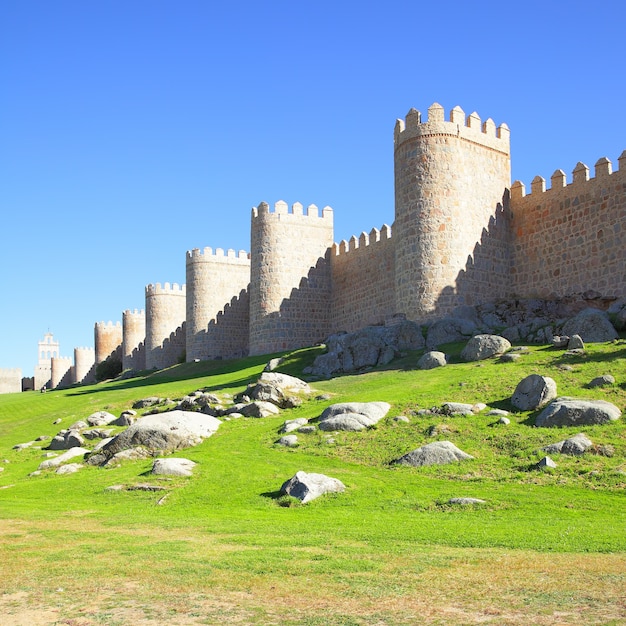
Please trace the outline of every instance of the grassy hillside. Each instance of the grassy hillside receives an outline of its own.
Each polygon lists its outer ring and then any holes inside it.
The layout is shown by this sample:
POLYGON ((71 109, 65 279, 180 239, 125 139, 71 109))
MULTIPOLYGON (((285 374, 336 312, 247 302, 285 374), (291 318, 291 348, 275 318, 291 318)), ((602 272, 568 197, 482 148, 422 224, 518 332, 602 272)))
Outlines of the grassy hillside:
MULTIPOLYGON (((99 409, 118 414, 146 395, 175 398, 203 387, 222 397, 236 393, 258 377, 269 357, 182 365, 138 378, 60 391, 0 396, 0 498, 1 613, 17 624, 150 624, 173 623, 380 624, 449 623, 537 624, 626 623, 623 600, 626 579, 625 533, 626 429, 623 421, 583 429, 603 454, 588 453, 581 457, 552 455, 559 467, 544 472, 532 468, 543 455, 541 447, 575 434, 582 429, 537 429, 531 413, 512 414, 510 426, 496 425, 485 411, 472 417, 419 416, 417 411, 449 401, 484 402, 490 407, 510 409, 508 400, 518 382, 532 372, 554 377, 560 395, 606 399, 626 409, 626 341, 589 346, 585 357, 567 357, 552 348, 533 348, 516 363, 458 363, 459 345, 445 346, 453 364, 428 372, 413 369, 419 355, 411 354, 387 368, 313 383, 317 394, 330 394, 330 401, 314 398, 276 418, 225 420, 217 433, 199 446, 175 454, 197 462, 193 477, 173 479, 148 475, 151 460, 128 462, 117 468, 86 467, 73 475, 57 475, 50 470, 31 477, 46 453, 35 446, 15 451, 12 446, 55 432, 99 409), (331 402, 382 400, 392 403, 390 414, 375 427, 360 433, 338 433, 330 445, 322 432, 299 436, 300 446, 290 449, 275 445, 283 420, 298 417, 316 418, 331 402), (348 490, 299 506, 285 507, 276 496, 281 484, 298 470, 321 472, 340 479, 348 490), (446 467, 413 468, 390 466, 390 461, 425 443, 448 439, 476 459, 446 467), (167 492, 105 491, 112 484, 165 486, 167 492), (609 372, 618 380, 611 388, 585 389, 587 381, 609 372), (448 498, 461 496, 483 498, 487 504, 476 507, 449 506, 448 498), (445 424, 450 432, 430 436, 430 426, 445 424), (408 424, 392 419, 399 414, 409 417, 408 424)), ((280 370, 299 376, 319 348, 289 354, 280 370)))

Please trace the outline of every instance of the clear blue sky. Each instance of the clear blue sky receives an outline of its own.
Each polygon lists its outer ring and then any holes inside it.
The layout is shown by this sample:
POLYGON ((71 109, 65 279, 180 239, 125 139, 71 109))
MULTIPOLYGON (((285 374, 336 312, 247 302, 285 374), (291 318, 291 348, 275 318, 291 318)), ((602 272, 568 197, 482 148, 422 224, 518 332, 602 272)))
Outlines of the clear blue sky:
POLYGON ((31 376, 37 357, 37 343, 49 329, 60 343, 62 356, 72 356, 74 346, 92 346, 95 321, 120 320, 123 309, 144 307, 144 286, 150 282, 185 282, 185 251, 195 247, 249 249, 250 209, 261 201, 329 205, 334 208, 336 241, 393 221, 393 126, 412 106, 424 112, 436 100, 448 110, 456 105, 511 128, 513 178, 528 185, 537 173, 547 178, 559 167, 570 174, 579 159, 591 167, 602 155, 614 162, 626 147, 624 46, 625 4, 616 0, 597 2, 357 2, 340 0, 241 2, 135 0, 92 2, 61 0, 4 0, 0 5, 0 367, 20 367, 31 376))

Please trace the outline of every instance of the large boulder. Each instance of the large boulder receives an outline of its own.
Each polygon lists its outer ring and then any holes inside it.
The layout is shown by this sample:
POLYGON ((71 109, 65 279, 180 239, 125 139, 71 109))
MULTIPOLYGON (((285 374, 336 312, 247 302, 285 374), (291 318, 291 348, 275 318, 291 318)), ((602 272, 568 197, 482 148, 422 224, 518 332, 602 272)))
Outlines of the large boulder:
POLYGON ((506 339, 498 335, 490 335, 476 335, 470 339, 464 348, 461 354, 462 359, 469 362, 483 360, 495 356, 501 355, 511 349, 511 343, 506 339))
POLYGON ((195 462, 185 458, 165 458, 161 459, 155 459, 150 473, 157 475, 188 476, 187 477, 192 475, 192 471, 196 464, 195 462))
POLYGON ((87 419, 87 423, 91 426, 101 426, 108 425, 115 421, 118 418, 114 415, 106 411, 99 411, 90 415, 87 419))
POLYGON ((322 412, 319 421, 319 429, 325 431, 336 431, 340 430, 353 431, 359 431, 375 424, 383 418, 391 408, 389 404, 385 402, 367 402, 365 403, 354 402, 350 403, 339 403, 330 406, 322 412))
POLYGON ((39 466, 38 470, 43 470, 59 466, 72 459, 79 457, 83 457, 90 452, 89 450, 81 447, 74 447, 57 457, 45 460, 39 466))
POLYGON ((556 383, 552 378, 543 376, 536 374, 531 374, 522 380, 517 386, 511 398, 511 404, 517 409, 521 411, 529 411, 537 409, 545 405, 557 397, 557 387, 556 383))
POLYGON ((300 403, 299 396, 303 394, 311 394, 311 387, 304 381, 298 378, 276 372, 264 372, 256 383, 248 385, 245 391, 242 392, 234 397, 234 402, 240 402, 245 398, 267 402, 270 402, 281 408, 291 408, 300 403))
POLYGON ((299 499, 304 504, 326 493, 341 492, 345 491, 345 485, 337 479, 322 474, 314 473, 306 473, 302 471, 298 471, 295 475, 281 486, 280 493, 286 495, 299 499))
POLYGON ((153 451, 158 450, 171 451, 196 445, 216 432, 221 422, 217 418, 196 412, 187 412, 179 410, 143 417, 114 438, 99 451, 108 458, 124 450, 141 446, 153 451))
POLYGON ((584 433, 580 433, 568 439, 544 447, 543 450, 548 453, 558 453, 578 456, 584 454, 585 451, 593 445, 593 443, 584 433))
POLYGON ((618 334, 609 319, 607 313, 594 308, 587 308, 580 312, 573 318, 566 321, 562 329, 562 333, 571 336, 575 334, 580 335, 583 341, 588 343, 612 341, 614 339, 618 338, 618 334))
POLYGON ((548 405, 538 416, 535 423, 539 427, 554 427, 605 424, 618 419, 621 415, 620 409, 612 403, 601 400, 591 400, 575 398, 560 397, 548 405))
POLYGON ((438 351, 428 351, 418 360, 417 367, 422 370, 427 370, 445 366, 447 363, 446 359, 446 355, 442 352, 438 351))
POLYGON ((393 462, 394 464, 407 465, 417 467, 431 465, 441 465, 473 459, 474 457, 464 452, 449 441, 440 441, 427 444, 401 457, 393 462))
POLYGON ((83 438, 78 431, 71 429, 67 429, 59 432, 50 442, 47 449, 54 450, 68 450, 72 448, 79 447, 85 443, 83 438))

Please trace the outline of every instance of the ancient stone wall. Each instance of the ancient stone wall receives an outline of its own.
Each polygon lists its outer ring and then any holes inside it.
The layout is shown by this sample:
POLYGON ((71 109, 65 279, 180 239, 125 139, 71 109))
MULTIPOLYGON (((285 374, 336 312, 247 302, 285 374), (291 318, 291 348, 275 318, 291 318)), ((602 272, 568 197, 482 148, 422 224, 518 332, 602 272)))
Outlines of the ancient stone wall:
POLYGON ((122 370, 145 370, 145 347, 144 342, 146 334, 146 322, 145 311, 136 309, 132 311, 128 310, 124 311, 122 317, 123 338, 122 345, 122 370))
POLYGON ((348 241, 333 244, 330 255, 332 283, 331 314, 331 332, 345 331, 350 332, 368 325, 379 324, 395 312, 395 254, 394 241, 391 237, 391 228, 386 224, 380 230, 374 229, 368 234, 362 233, 358 239, 354 236, 348 241))
POLYGON ((285 202, 279 201, 272 212, 265 202, 252 210, 251 241, 250 327, 249 354, 263 354, 311 345, 324 339, 329 332, 330 296, 330 266, 327 253, 333 242, 333 211, 325 206, 320 217, 316 205, 310 205, 304 214, 302 204, 294 203, 291 212, 285 202))
POLYGON ((22 390, 22 370, 18 368, 9 368, 5 369, 0 369, 0 394, 13 393, 20 393, 22 390))
MULTIPOLYGON (((395 272, 395 310, 410 319, 421 320, 448 313, 456 306, 463 303, 457 292, 456 282, 461 272, 465 270, 484 229, 502 206, 504 192, 510 183, 509 129, 504 124, 497 128, 491 118, 482 123, 476 112, 466 117, 462 109, 456 107, 451 111, 449 121, 444 121, 444 109, 434 103, 428 110, 428 120, 422 123, 420 111, 412 109, 403 121, 398 119, 394 134, 395 204, 394 238, 396 249, 395 272)), ((498 290, 503 285, 493 284, 492 298, 498 297, 498 290)))
POLYGON ((162 286, 159 283, 145 287, 146 304, 145 308, 146 314, 145 363, 146 369, 161 369, 176 364, 184 357, 185 345, 185 338, 180 337, 181 329, 185 320, 186 310, 186 286, 166 283, 162 286))
MULTIPOLYGON (((209 359, 211 355, 227 356, 223 352, 231 353, 239 351, 240 346, 248 346, 248 311, 245 316, 246 322, 245 328, 241 327, 241 318, 232 309, 226 312, 225 307, 243 291, 247 290, 250 280, 250 256, 244 251, 236 252, 230 248, 225 254, 223 249, 218 248, 214 251, 208 247, 202 251, 197 249, 187 252, 186 263, 186 287, 187 291, 186 306, 186 361, 209 359), (227 326, 237 335, 225 343, 223 332, 217 332, 216 321, 221 313, 220 328, 225 330, 227 326), (208 332, 208 326, 213 323, 212 332, 208 332), (232 318, 232 326, 225 321, 232 318)), ((237 303, 237 311, 241 309, 241 303, 237 303)))
POLYGON ((91 347, 76 347, 74 350, 74 375, 73 382, 76 384, 90 384, 95 382, 95 350, 91 347))
POLYGON ((224 310, 219 312, 215 318, 208 323, 207 328, 199 333, 198 338, 200 345, 205 346, 206 351, 196 358, 203 359, 226 358, 240 358, 248 355, 249 351, 249 290, 242 290, 238 296, 232 298, 230 302, 224 306, 224 310))
POLYGON ((600 158, 595 165, 595 177, 589 180, 589 167, 579 162, 574 170, 572 183, 566 184, 566 174, 560 169, 551 176, 551 188, 546 191, 544 178, 537 177, 532 181, 530 194, 526 195, 524 185, 517 181, 511 188, 512 231, 514 239, 513 254, 512 284, 515 294, 521 297, 538 297, 552 299, 593 291, 606 298, 626 296, 626 150, 619 158, 619 170, 613 173, 610 160, 600 158))
POLYGON ((123 328, 119 321, 114 324, 110 321, 106 322, 95 322, 94 331, 95 361, 96 365, 103 362, 107 359, 122 345, 123 337, 123 328))
POLYGON ((61 388, 70 386, 73 381, 73 370, 72 359, 69 357, 53 357, 51 360, 51 380, 50 385, 51 389, 61 388))

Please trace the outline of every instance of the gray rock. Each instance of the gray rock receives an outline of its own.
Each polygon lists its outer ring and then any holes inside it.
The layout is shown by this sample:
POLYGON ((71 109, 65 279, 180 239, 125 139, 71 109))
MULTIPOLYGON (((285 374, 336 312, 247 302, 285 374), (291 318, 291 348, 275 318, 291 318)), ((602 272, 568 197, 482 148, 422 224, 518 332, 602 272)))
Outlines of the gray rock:
POLYGON ((422 370, 427 370, 445 366, 447 363, 445 354, 441 352, 437 351, 431 351, 426 353, 418 360, 417 367, 422 370))
POLYGON ((89 426, 87 422, 83 420, 79 420, 70 425, 67 430, 76 430, 76 431, 85 429, 89 426))
POLYGON ((276 443, 279 445, 287 447, 294 447, 298 445, 298 437, 295 435, 285 435, 279 439, 276 443))
POLYGON ((33 441, 29 441, 31 442, 26 442, 14 445, 11 449, 17 450, 21 450, 26 449, 30 447, 36 442, 33 441))
POLYGON ((308 423, 308 418, 298 418, 291 420, 286 420, 283 425, 278 432, 285 434, 297 430, 308 423))
POLYGON ((39 465, 38 469, 43 470, 59 466, 76 457, 84 457, 90 451, 81 447, 75 447, 54 458, 45 460, 39 465))
POLYGON ((454 402, 445 402, 441 408, 441 412, 445 415, 456 416, 460 415, 467 416, 473 415, 476 411, 474 409, 475 405, 466 403, 454 402))
POLYGON ((297 432, 304 434, 310 434, 316 432, 317 428, 313 425, 305 425, 307 426, 302 426, 297 429, 297 432))
POLYGON ((471 362, 486 359, 494 356, 498 356, 508 351, 511 347, 510 342, 503 337, 496 335, 477 335, 469 340, 461 354, 461 358, 465 361, 471 362))
POLYGON ((435 348, 440 345, 453 342, 462 341, 472 336, 478 330, 476 324, 470 319, 455 317, 449 317, 437 320, 430 325, 427 332, 426 343, 426 348, 431 349, 435 348))
POLYGON ((284 359, 281 357, 277 357, 279 358, 274 358, 269 361, 266 365, 264 369, 265 372, 271 372, 281 365, 284 359))
POLYGON ((605 312, 592 308, 587 308, 580 312, 575 317, 568 320, 563 326, 563 333, 571 336, 575 334, 579 335, 585 343, 611 341, 619 337, 617 332, 609 320, 608 316, 605 312))
POLYGON ((500 357, 500 361, 504 363, 515 362, 521 359, 521 354, 517 353, 506 353, 500 357))
MULTIPOLYGON (((100 457, 101 456, 105 456, 106 461, 101 464, 107 467, 114 467, 119 465, 125 461, 132 461, 145 459, 152 457, 152 451, 142 446, 128 448, 116 453, 111 457, 99 454, 94 456, 100 457)), ((88 461, 89 462, 94 457, 90 457, 88 461)))
POLYGON ((588 388, 612 386, 615 382, 615 378, 612 375, 608 374, 606 375, 598 376, 590 381, 587 385, 588 388))
POLYGON ((370 402, 364 403, 354 402, 352 403, 341 403, 332 405, 323 411, 320 417, 319 428, 325 431, 334 431, 338 430, 357 431, 362 430, 377 423, 387 414, 391 407, 387 402, 370 402))
POLYGON ((84 445, 84 439, 76 430, 62 430, 53 438, 48 446, 48 449, 53 450, 67 450, 84 445))
POLYGON ((274 403, 258 400, 239 407, 238 412, 247 417, 261 418, 279 414, 280 410, 274 403))
POLYGON ((295 475, 281 486, 280 493, 288 495, 298 499, 304 504, 318 497, 327 493, 339 493, 345 491, 345 485, 337 479, 321 474, 298 471, 295 475))
POLYGON ((99 411, 90 415, 87 419, 87 423, 91 426, 99 426, 108 425, 117 419, 117 417, 106 411, 99 411))
POLYGON ((144 446, 150 450, 175 450, 196 445, 216 432, 221 422, 217 418, 193 412, 173 411, 144 417, 118 435, 100 451, 109 458, 124 450, 138 446, 144 446))
POLYGON ((522 380, 517 386, 511 398, 511 404, 517 409, 521 411, 529 411, 537 409, 545 405, 557 397, 557 387, 556 383, 552 378, 538 375, 539 374, 531 374, 522 380))
POLYGON ((492 409, 486 414, 489 416, 508 416, 509 412, 505 410, 499 409, 492 409))
POLYGON ((400 415, 393 418, 394 422, 410 423, 410 419, 406 416, 402 415, 400 415))
POLYGON ((589 448, 593 445, 592 441, 583 433, 580 433, 570 438, 550 445, 543 448, 544 451, 550 453, 559 453, 568 455, 581 456, 589 448))
POLYGON ((567 348, 570 340, 570 337, 566 335, 558 335, 553 337, 552 344, 554 348, 563 349, 567 348))
MULTIPOLYGON (((128 426, 132 425, 135 421, 135 417, 128 412, 123 412, 117 419, 113 421, 110 425, 117 426, 128 426)), ((134 411, 131 413, 135 413, 134 411)))
POLYGON ((416 467, 431 465, 441 465, 473 459, 474 457, 462 451, 449 441, 440 441, 427 444, 405 455, 394 461, 394 464, 408 465, 416 467))
POLYGON ((63 465, 58 468, 54 473, 62 475, 65 474, 69 474, 74 473, 80 470, 85 465, 78 463, 70 463, 72 464, 63 465))
POLYGON ((503 425, 510 425, 510 419, 504 416, 501 416, 498 420, 498 422, 496 423, 503 425))
POLYGON ((162 398, 156 397, 148 397, 139 400, 135 402, 132 406, 133 409, 139 409, 148 408, 160 403, 162 398))
POLYGON ((567 350, 584 350, 585 346, 582 339, 579 334, 574 334, 569 340, 567 346, 567 350))
POLYGON ((306 382, 298 378, 276 372, 264 372, 256 383, 249 385, 246 390, 235 396, 235 402, 244 402, 247 396, 248 402, 251 400, 270 402, 281 408, 293 408, 301 403, 300 395, 307 395, 311 393, 311 388, 306 382))
POLYGON ((457 498, 451 498, 448 500, 448 504, 455 505, 466 506, 477 505, 486 503, 486 501, 481 499, 468 497, 459 497, 457 498))
POLYGON ((112 429, 92 429, 84 432, 83 433, 84 438, 89 440, 100 439, 104 439, 109 438, 112 432, 112 429))
POLYGON ((548 456, 544 456, 534 467, 537 469, 550 468, 556 468, 557 464, 548 456))
POLYGON ((602 400, 590 400, 575 398, 560 397, 547 406, 538 416, 535 423, 539 427, 549 427, 576 426, 598 424, 605 424, 617 419, 622 415, 619 408, 613 404, 602 400))
POLYGON ((151 473, 158 475, 187 476, 191 476, 196 463, 186 458, 168 458, 166 459, 155 459, 152 466, 151 473))

